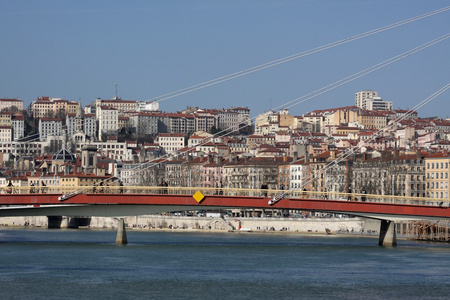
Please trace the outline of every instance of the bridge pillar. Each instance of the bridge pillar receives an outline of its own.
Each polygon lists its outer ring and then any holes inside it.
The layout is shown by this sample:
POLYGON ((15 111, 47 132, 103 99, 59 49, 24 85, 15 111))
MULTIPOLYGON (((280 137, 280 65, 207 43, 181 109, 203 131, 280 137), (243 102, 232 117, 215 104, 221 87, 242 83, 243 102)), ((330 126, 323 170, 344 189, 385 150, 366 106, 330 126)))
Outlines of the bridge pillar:
POLYGON ((60 228, 69 228, 70 218, 68 217, 63 216, 61 220, 61 223, 60 228))
POLYGON ((396 246, 397 244, 396 240, 395 223, 394 221, 382 220, 381 223, 380 227, 379 244, 381 246, 396 246))
POLYGON ((118 232, 117 230, 116 244, 124 245, 128 243, 127 240, 125 225, 124 218, 120 218, 119 223, 118 232))

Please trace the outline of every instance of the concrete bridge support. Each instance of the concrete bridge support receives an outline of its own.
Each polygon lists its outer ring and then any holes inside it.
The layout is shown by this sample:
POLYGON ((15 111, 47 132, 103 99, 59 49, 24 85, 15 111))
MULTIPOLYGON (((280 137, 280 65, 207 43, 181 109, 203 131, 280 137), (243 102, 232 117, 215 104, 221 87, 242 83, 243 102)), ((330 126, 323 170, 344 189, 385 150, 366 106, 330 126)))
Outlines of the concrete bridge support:
POLYGON ((395 223, 394 221, 382 220, 381 223, 380 227, 379 244, 381 246, 395 246, 397 245, 396 238, 395 223))
POLYGON ((127 240, 126 232, 124 218, 120 218, 119 223, 118 232, 117 230, 116 244, 123 245, 127 244, 128 243, 127 240))
POLYGON ((69 223, 70 219, 68 217, 60 216, 48 216, 48 228, 69 228, 69 223))

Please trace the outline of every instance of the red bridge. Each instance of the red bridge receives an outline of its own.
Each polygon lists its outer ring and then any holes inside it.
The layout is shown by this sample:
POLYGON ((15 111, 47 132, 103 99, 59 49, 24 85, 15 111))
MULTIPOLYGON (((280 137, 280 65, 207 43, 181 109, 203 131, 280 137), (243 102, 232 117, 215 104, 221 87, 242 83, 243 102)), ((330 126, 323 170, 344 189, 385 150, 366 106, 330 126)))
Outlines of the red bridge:
POLYGON ((250 208, 314 211, 348 214, 382 220, 380 234, 380 245, 396 244, 394 225, 397 220, 427 219, 445 219, 450 218, 449 202, 439 201, 434 199, 410 197, 333 193, 304 192, 296 191, 225 189, 195 188, 127 187, 109 187, 99 193, 93 193, 85 187, 77 187, 70 190, 57 190, 49 188, 45 191, 32 191, 23 189, 10 194, 0 194, 0 216, 97 216, 116 217, 131 216, 178 211, 218 209, 252 209, 250 208))

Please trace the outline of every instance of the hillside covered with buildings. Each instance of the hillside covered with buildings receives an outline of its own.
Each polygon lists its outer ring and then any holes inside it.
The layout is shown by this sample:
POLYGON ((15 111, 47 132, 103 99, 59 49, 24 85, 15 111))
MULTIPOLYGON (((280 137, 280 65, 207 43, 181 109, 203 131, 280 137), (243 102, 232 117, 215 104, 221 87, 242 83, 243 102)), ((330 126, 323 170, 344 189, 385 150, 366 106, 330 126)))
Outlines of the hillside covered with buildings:
POLYGON ((109 100, 97 99, 83 108, 79 102, 47 97, 36 98, 25 110, 23 101, 16 99, 0 99, 0 162, 1 166, 0 185, 4 187, 10 183, 16 186, 87 186, 103 181, 139 186, 155 186, 159 185, 259 189, 264 184, 273 189, 305 190, 323 192, 359 192, 364 189, 367 193, 418 197, 449 198, 450 120, 437 117, 421 118, 416 111, 393 109, 393 103, 382 99, 376 91, 364 90, 355 94, 354 105, 312 111, 300 116, 290 114, 288 110, 268 111, 251 119, 248 107, 214 108, 187 107, 183 112, 161 112, 158 103, 122 99, 117 97, 109 100))

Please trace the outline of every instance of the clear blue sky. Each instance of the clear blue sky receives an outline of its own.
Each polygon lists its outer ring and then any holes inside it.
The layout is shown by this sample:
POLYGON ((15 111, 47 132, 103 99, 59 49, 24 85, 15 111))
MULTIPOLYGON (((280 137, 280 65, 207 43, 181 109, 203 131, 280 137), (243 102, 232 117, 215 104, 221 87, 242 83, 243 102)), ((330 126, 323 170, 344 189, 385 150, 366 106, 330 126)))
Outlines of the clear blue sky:
MULTIPOLYGON (((96 98, 109 99, 115 95, 115 83, 118 83, 118 94, 122 99, 147 100, 183 88, 387 25, 450 5, 450 1, 340 0, 305 0, 291 1, 269 0, 246 1, 240 0, 217 1, 213 0, 192 1, 16 1, 2 0, 0 4, 0 98, 20 98, 27 104, 39 96, 47 96, 80 101, 85 105, 96 98)), ((299 97, 447 33, 450 28, 450 11, 370 37, 224 83, 162 102, 159 108, 171 112, 184 109, 187 105, 211 108, 247 106, 254 115, 299 97)), ((450 39, 290 110, 292 114, 300 115, 315 109, 354 105, 354 93, 364 89, 376 90, 383 99, 394 102, 394 108, 411 108, 449 82, 450 76, 450 39)), ((449 116, 450 91, 442 95, 419 111, 420 116, 449 116)))

